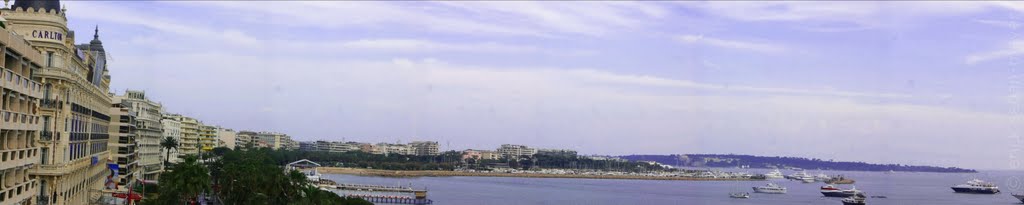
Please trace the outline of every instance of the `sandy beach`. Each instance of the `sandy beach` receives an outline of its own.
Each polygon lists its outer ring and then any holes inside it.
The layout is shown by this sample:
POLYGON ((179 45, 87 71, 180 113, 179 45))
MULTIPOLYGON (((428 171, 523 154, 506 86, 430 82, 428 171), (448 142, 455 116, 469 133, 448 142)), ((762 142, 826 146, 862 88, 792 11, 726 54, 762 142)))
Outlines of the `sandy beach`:
POLYGON ((682 177, 652 176, 611 175, 586 175, 564 174, 549 174, 527 173, 505 173, 483 172, 436 171, 432 170, 401 171, 399 170, 383 170, 355 168, 321 167, 317 170, 324 174, 342 174, 366 176, 399 177, 440 177, 463 176, 490 177, 510 177, 533 178, 574 178, 597 179, 625 179, 648 180, 676 180, 699 181, 748 181, 752 179, 704 178, 682 177))

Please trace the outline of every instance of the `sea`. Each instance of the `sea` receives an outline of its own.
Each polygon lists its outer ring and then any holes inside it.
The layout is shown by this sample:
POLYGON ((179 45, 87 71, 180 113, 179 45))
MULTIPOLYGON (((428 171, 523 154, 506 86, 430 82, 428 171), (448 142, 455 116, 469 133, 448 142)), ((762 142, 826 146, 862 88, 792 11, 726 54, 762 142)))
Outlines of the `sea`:
MULTIPOLYGON (((520 205, 524 204, 565 205, 677 204, 698 205, 735 204, 766 205, 818 204, 825 205, 841 205, 840 198, 823 197, 819 191, 823 183, 805 183, 783 179, 763 181, 687 181, 596 179, 520 178, 498 177, 409 177, 401 178, 324 174, 323 177, 341 183, 370 184, 397 186, 411 186, 415 188, 428 190, 428 197, 437 205, 520 205), (763 194, 753 193, 752 187, 763 185, 771 181, 788 188, 788 194, 763 194), (745 199, 729 198, 731 192, 749 192, 752 197, 745 199)), ((845 189, 853 186, 871 196, 883 196, 887 198, 867 198, 867 205, 920 205, 1023 204, 1010 194, 1024 192, 1024 171, 982 171, 978 173, 865 172, 847 171, 823 171, 809 170, 808 174, 844 175, 857 181, 852 185, 838 185, 845 189), (950 187, 975 178, 994 183, 1001 188, 1002 193, 991 195, 954 193, 950 187)), ((762 169, 718 169, 724 171, 737 171, 761 174, 771 171, 762 169)), ((796 171, 782 171, 786 176, 796 171)))

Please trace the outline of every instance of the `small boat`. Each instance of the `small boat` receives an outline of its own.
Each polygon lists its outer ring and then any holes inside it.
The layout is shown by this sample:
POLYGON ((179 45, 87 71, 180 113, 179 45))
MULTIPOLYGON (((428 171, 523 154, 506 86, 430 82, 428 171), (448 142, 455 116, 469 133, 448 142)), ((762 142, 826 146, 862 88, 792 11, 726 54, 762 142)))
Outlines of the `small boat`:
POLYGON ((832 185, 821 186, 820 191, 824 196, 829 197, 852 197, 850 196, 866 197, 862 191, 858 190, 854 187, 850 189, 840 189, 832 185))
POLYGON ((840 175, 836 175, 838 176, 832 177, 828 178, 830 179, 824 180, 825 183, 830 184, 851 184, 855 183, 855 180, 844 177, 846 176, 840 175))
POLYGON ((784 194, 788 191, 787 190, 786 188, 773 183, 769 183, 764 186, 756 187, 752 187, 756 194, 757 193, 779 194, 784 194))
POLYGON ((765 174, 766 179, 779 179, 784 178, 784 175, 777 169, 774 170, 770 172, 765 174))
POLYGON ((744 192, 742 193, 730 193, 730 197, 733 198, 748 198, 750 197, 749 193, 744 192))
POLYGON ((841 200, 843 204, 844 205, 865 205, 865 198, 861 197, 853 196, 849 197, 848 197, 841 200))
POLYGON ((956 193, 965 193, 988 194, 996 194, 1000 192, 997 186, 992 183, 985 182, 981 180, 977 179, 973 179, 964 184, 955 185, 951 187, 956 193))
POLYGON ((1024 193, 1020 194, 1013 194, 1011 195, 1019 200, 1023 203, 1024 203, 1024 193))

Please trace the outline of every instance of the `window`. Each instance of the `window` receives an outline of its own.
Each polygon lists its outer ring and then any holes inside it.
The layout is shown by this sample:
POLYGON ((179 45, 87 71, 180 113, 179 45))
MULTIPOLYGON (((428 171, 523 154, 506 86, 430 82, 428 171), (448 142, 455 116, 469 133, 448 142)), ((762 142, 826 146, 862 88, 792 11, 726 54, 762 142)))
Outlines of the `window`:
POLYGON ((53 62, 54 52, 52 51, 47 51, 46 58, 46 66, 49 67, 53 67, 53 62))

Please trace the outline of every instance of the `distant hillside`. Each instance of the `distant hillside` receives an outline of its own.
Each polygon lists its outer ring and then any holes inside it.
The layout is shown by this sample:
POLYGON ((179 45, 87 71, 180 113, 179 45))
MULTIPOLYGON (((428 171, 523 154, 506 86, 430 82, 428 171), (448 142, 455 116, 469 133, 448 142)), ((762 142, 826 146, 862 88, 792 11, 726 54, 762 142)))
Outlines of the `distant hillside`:
POLYGON ((688 154, 684 155, 634 155, 620 156, 621 158, 633 161, 655 161, 666 165, 679 166, 704 167, 731 167, 748 166, 751 168, 784 168, 793 167, 811 170, 815 169, 828 170, 859 171, 890 171, 929 172, 958 173, 972 173, 978 171, 971 169, 966 169, 955 167, 918 166, 894 164, 873 164, 861 162, 844 162, 828 160, 813 159, 794 157, 773 157, 727 154, 729 155, 715 154, 688 154))

